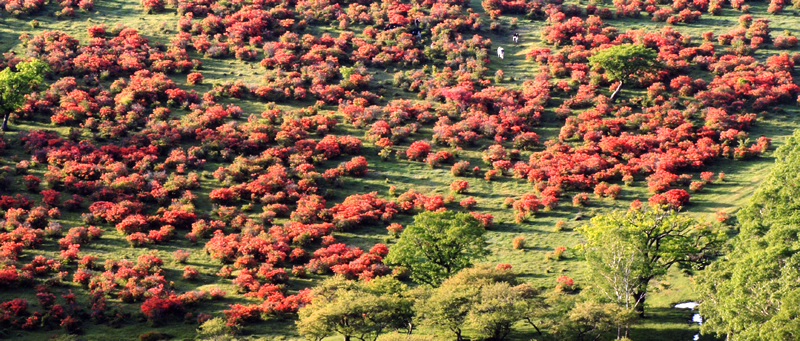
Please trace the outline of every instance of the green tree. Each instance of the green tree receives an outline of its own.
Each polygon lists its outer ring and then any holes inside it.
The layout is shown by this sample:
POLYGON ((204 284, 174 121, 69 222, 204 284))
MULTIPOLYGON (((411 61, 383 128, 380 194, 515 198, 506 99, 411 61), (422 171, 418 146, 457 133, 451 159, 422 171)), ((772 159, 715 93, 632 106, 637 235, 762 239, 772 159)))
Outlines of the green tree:
POLYGON ((432 289, 428 297, 423 297, 415 308, 416 317, 426 325, 436 328, 446 328, 454 334, 457 340, 463 340, 463 332, 467 327, 476 330, 483 336, 496 340, 503 340, 511 329, 512 325, 523 318, 528 309, 528 300, 537 294, 526 284, 519 285, 514 271, 499 269, 487 264, 479 264, 474 267, 465 269, 444 281, 439 287, 432 289))
POLYGON ((641 209, 624 211, 618 210, 592 218, 589 224, 578 230, 588 241, 581 247, 596 277, 604 279, 597 284, 611 300, 627 308, 633 308, 644 316, 644 306, 649 283, 653 279, 666 273, 669 268, 676 264, 691 266, 700 263, 719 246, 719 235, 708 225, 698 223, 694 220, 675 211, 658 209, 641 209))
POLYGON ((0 72, 0 112, 3 116, 2 131, 8 131, 8 121, 10 114, 20 106, 24 102, 25 96, 28 93, 43 80, 44 74, 50 70, 49 66, 44 62, 37 59, 33 59, 27 62, 22 62, 16 65, 16 72, 12 71, 12 67, 8 67, 0 72))
POLYGON ((445 282, 438 288, 434 289, 429 297, 420 301, 421 302, 415 312, 425 325, 437 328, 445 328, 454 334, 457 341, 463 340, 462 335, 467 316, 469 312, 473 299, 478 295, 480 288, 472 285, 454 284, 449 284, 445 282))
POLYGON ((625 325, 629 325, 635 317, 635 315, 632 310, 626 309, 614 303, 600 303, 592 300, 577 303, 569 312, 563 322, 572 333, 575 340, 597 340, 605 333, 617 328, 617 338, 620 339, 621 335, 619 326, 625 325))
POLYGON ((590 57, 589 61, 593 68, 602 68, 610 80, 616 80, 620 82, 617 88, 611 96, 609 101, 613 102, 624 84, 632 78, 641 76, 646 73, 656 70, 660 64, 657 60, 657 53, 652 49, 648 48, 641 44, 624 44, 613 46, 603 50, 590 57))
POLYGON ((197 329, 198 339, 205 341, 231 341, 236 339, 231 334, 231 329, 227 326, 225 321, 222 318, 216 317, 205 322, 197 329))
POLYGON ((499 282, 482 286, 478 295, 469 312, 467 319, 469 326, 479 331, 480 335, 491 340, 501 340, 505 339, 511 330, 512 325, 521 320, 527 311, 528 302, 526 300, 526 293, 530 291, 529 285, 513 286, 507 282, 499 282))
POLYGON ((407 287, 395 279, 388 277, 377 278, 365 283, 346 280, 340 275, 326 280, 313 290, 315 297, 310 304, 298 310, 299 319, 296 323, 298 331, 303 337, 313 340, 320 340, 335 333, 343 335, 345 341, 349 341, 354 338, 364 341, 369 340, 375 340, 385 331, 409 327, 413 313, 412 306, 414 301, 407 293, 407 287))
POLYGON ((743 340, 800 340, 800 237, 800 168, 800 131, 796 131, 775 153, 776 163, 749 201, 737 214, 741 233, 730 241, 728 254, 718 259, 696 277, 696 287, 701 296, 699 310, 704 319, 701 329, 703 334, 712 333, 732 341, 743 340))
POLYGON ((437 286, 446 278, 471 265, 473 260, 488 254, 486 247, 485 230, 473 216, 467 213, 456 213, 449 211, 435 213, 431 212, 424 212, 415 216, 414 223, 406 228, 401 234, 398 243, 391 248, 385 260, 387 264, 399 265, 408 268, 411 272, 411 278, 417 282, 437 286))
POLYGON ((627 309, 615 303, 610 303, 597 296, 591 290, 585 290, 576 295, 556 291, 552 291, 528 301, 528 311, 524 319, 536 328, 541 336, 540 328, 549 331, 552 340, 590 340, 609 339, 613 330, 616 328, 618 340, 627 337, 627 327, 636 322, 636 315, 633 309, 627 309))

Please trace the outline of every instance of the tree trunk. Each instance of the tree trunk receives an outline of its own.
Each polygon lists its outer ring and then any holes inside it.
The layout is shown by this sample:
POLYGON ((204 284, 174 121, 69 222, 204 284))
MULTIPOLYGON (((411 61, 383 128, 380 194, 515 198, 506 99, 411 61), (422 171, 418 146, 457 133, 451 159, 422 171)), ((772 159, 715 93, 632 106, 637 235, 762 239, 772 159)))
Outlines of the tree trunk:
POLYGON ((641 319, 645 317, 644 312, 644 306, 646 297, 646 293, 645 291, 642 291, 634 293, 634 298, 637 303, 638 304, 635 306, 635 310, 641 319))
POLYGON ((9 114, 5 114, 4 116, 1 130, 4 131, 8 131, 8 127, 7 123, 10 115, 9 114))
POLYGON ((614 103, 616 98, 616 97, 620 91, 624 83, 621 80, 618 86, 614 92, 612 94, 609 99, 611 103, 614 103))
POLYGON ((344 341, 351 341, 351 336, 349 335, 344 335, 344 341))
POLYGON ((526 318, 526 320, 530 325, 534 327, 537 333, 537 334, 541 336, 542 334, 540 330, 536 325, 531 318, 526 318))

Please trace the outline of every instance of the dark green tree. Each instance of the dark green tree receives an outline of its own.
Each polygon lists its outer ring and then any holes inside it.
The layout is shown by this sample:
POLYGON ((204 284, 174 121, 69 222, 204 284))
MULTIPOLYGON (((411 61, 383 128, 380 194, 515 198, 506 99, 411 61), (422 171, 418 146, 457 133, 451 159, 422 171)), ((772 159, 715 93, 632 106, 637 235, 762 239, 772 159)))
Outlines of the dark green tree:
POLYGON ((414 222, 403 231, 397 244, 391 247, 385 260, 387 264, 404 266, 411 271, 411 278, 417 282, 437 286, 445 279, 463 269, 471 266, 474 259, 482 257, 488 254, 486 247, 485 230, 473 216, 467 213, 456 213, 449 211, 435 213, 431 212, 424 212, 415 216, 414 222))
POLYGON ((796 131, 775 153, 776 163, 750 200, 737 214, 741 233, 730 241, 730 252, 713 263, 696 277, 696 287, 701 295, 700 312, 704 319, 700 332, 706 334, 712 333, 732 341, 743 340, 800 340, 800 167, 800 131, 796 131))
POLYGON ((665 274, 669 268, 676 264, 691 266, 705 259, 707 254, 712 253, 719 247, 721 237, 711 226, 699 223, 692 219, 675 211, 658 209, 640 209, 626 211, 618 210, 592 218, 589 224, 578 230, 588 240, 581 248, 597 278, 602 280, 598 284, 608 297, 623 307, 636 309, 640 315, 644 315, 644 306, 650 280, 665 274))
POLYGON ((605 71, 606 75, 609 80, 616 80, 620 82, 618 86, 610 98, 610 102, 614 102, 616 97, 626 82, 635 77, 639 77, 648 72, 655 71, 660 64, 657 60, 657 53, 652 49, 648 48, 641 44, 624 44, 613 46, 598 52, 594 55, 589 57, 589 61, 593 68, 601 68, 605 71))
POLYGON ((2 131, 8 131, 8 121, 10 114, 20 106, 24 102, 25 96, 28 93, 43 80, 45 73, 50 70, 49 65, 39 59, 33 59, 27 62, 22 62, 16 65, 16 71, 12 70, 12 66, 0 71, 0 112, 3 116, 2 131))

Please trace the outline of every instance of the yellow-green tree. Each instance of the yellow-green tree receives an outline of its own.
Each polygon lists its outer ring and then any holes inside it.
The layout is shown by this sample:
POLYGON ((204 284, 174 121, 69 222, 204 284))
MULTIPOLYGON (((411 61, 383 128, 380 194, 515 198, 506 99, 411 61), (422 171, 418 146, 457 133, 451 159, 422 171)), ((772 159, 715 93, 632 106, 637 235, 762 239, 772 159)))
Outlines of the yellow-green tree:
POLYGON ((641 44, 623 44, 613 46, 598 52, 594 55, 589 57, 589 61, 593 68, 600 68, 604 70, 609 80, 616 80, 620 82, 618 86, 609 99, 613 102, 624 84, 634 77, 639 77, 648 72, 655 71, 660 64, 657 60, 657 53, 652 49, 648 48, 641 44))
POLYGON ((10 114, 20 106, 24 102, 25 96, 28 93, 43 80, 45 73, 50 70, 49 65, 38 59, 29 60, 31 61, 18 63, 14 68, 8 67, 0 72, 0 112, 3 116, 2 131, 8 131, 8 121, 10 114))
POLYGON ((796 131, 775 153, 776 163, 765 180, 761 183, 749 203, 738 212, 737 217, 740 224, 740 234, 730 241, 730 252, 713 263, 696 277, 697 289, 701 296, 699 310, 704 319, 700 332, 706 334, 714 334, 732 341, 745 340, 800 340, 800 199, 800 169, 800 131, 796 131))
POLYGON ((402 328, 410 328, 413 314, 412 308, 414 300, 408 293, 407 287, 395 279, 388 277, 380 277, 367 282, 348 281, 341 276, 335 276, 324 281, 314 289, 315 297, 310 304, 298 310, 299 319, 296 323, 298 331, 303 337, 312 340, 321 340, 326 337, 335 334, 343 335, 345 341, 355 338, 361 340, 374 340, 384 332, 402 328))
POLYGON ((431 290, 429 297, 425 297, 415 308, 416 317, 424 324, 436 328, 446 329, 453 333, 457 340, 463 340, 464 329, 474 330, 482 336, 494 340, 502 340, 508 335, 513 324, 523 319, 528 311, 528 301, 537 294, 528 284, 518 284, 515 273, 509 269, 500 269, 484 263, 471 268, 464 269, 446 280, 438 287, 431 290))
POLYGON ((624 307, 636 309, 643 316, 645 301, 650 281, 665 274, 669 268, 676 264, 682 264, 690 267, 707 259, 707 255, 718 249, 722 237, 709 225, 701 224, 689 217, 672 210, 655 209, 618 210, 592 218, 589 224, 578 230, 588 240, 581 248, 596 278, 601 279, 597 285, 610 299, 624 307))

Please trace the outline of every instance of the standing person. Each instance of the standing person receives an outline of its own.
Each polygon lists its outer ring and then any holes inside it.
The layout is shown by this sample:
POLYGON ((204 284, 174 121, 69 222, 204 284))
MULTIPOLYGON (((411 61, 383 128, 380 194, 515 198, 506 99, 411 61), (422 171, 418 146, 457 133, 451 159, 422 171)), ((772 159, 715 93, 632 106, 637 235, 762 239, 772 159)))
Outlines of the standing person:
POLYGON ((497 52, 498 57, 502 60, 503 58, 504 60, 504 49, 502 47, 498 47, 497 52))
POLYGON ((517 44, 519 39, 519 35, 516 31, 513 35, 512 39, 515 44, 517 44))

